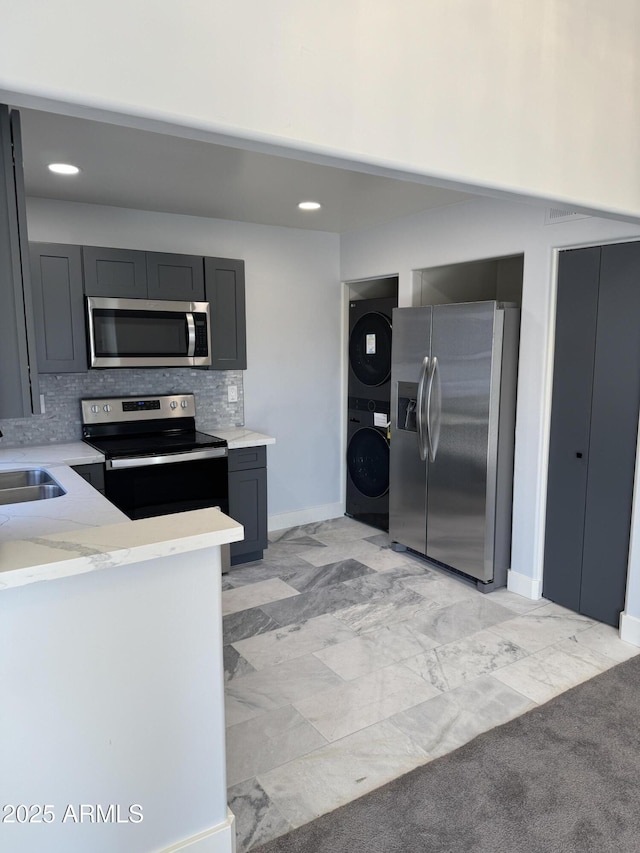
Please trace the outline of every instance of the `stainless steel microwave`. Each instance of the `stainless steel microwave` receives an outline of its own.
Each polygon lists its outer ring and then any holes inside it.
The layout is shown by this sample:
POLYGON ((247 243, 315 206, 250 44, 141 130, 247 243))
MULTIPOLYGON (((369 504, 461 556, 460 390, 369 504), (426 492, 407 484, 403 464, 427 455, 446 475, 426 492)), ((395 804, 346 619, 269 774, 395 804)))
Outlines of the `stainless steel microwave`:
POLYGON ((210 308, 208 302, 157 301, 137 299, 87 297, 87 308, 90 356, 90 367, 97 368, 206 366, 211 364, 210 308))

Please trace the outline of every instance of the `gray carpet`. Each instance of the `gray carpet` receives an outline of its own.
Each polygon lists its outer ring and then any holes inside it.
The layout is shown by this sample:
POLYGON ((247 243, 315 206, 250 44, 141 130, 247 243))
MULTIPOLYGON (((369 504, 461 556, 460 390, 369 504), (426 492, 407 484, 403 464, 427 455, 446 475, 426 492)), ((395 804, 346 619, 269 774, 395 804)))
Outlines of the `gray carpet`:
POLYGON ((640 850, 640 655, 565 693, 525 715, 480 736, 454 752, 432 762, 343 807, 256 849, 260 853, 410 853, 551 853, 635 853, 640 850))

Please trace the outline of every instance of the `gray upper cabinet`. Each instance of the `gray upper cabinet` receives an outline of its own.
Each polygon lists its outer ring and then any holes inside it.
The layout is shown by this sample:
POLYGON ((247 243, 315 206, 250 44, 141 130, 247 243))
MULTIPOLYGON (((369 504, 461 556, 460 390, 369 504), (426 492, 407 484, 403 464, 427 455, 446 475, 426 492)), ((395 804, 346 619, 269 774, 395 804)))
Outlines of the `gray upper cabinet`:
POLYGON ((87 360, 81 251, 80 246, 39 243, 30 243, 30 250, 34 316, 37 344, 38 368, 40 373, 82 372, 87 370, 87 360))
POLYGON ((203 257, 166 253, 155 253, 146 253, 148 298, 162 300, 204 301, 204 278, 203 257))
POLYGON ((178 254, 86 246, 82 248, 84 273, 84 287, 86 295, 119 298, 135 298, 182 301, 202 301, 204 297, 204 277, 202 257, 178 254))
POLYGON ((84 275, 84 287, 86 295, 91 296, 122 298, 147 298, 147 276, 146 253, 142 251, 86 246, 82 248, 84 275))
POLYGON ((0 418, 20 418, 39 411, 36 360, 35 333, 31 300, 26 219, 19 114, 5 105, 0 105, 0 366, 0 418))
POLYGON ((242 370, 247 369, 246 340, 245 278, 244 261, 215 258, 205 258, 205 296, 211 307, 211 337, 212 359, 211 369, 242 370))
MULTIPOLYGON (((8 222, 6 198, 15 197, 13 185, 0 208, 0 251, 0 271, 6 282, 18 281, 16 287, 0 289, 0 357, 3 363, 15 365, 14 371, 4 370, 0 379, 0 417, 20 417, 35 411, 29 395, 37 401, 37 373, 83 372, 88 369, 84 295, 90 296, 177 301, 209 301, 211 306, 211 370, 246 369, 245 276, 243 261, 102 247, 33 243, 30 247, 30 264, 26 262, 26 284, 33 278, 33 303, 21 272, 17 224, 8 222), (27 351, 27 332, 30 322, 34 327, 31 338, 31 372, 27 351)), ((5 169, 5 179, 0 188, 0 203, 8 181, 5 169)))

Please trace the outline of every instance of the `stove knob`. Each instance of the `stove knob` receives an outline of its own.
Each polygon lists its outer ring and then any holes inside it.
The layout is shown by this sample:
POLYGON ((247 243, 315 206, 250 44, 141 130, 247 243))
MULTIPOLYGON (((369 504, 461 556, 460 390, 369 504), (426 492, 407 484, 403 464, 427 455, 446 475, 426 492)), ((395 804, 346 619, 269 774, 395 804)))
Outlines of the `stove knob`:
POLYGON ((100 407, 99 406, 94 404, 94 405, 91 406, 91 412, 95 414, 96 414, 100 411, 100 407))
POLYGON ((111 405, 107 404, 106 403, 103 407, 103 411, 106 413, 109 413, 112 409, 111 405))
POLYGON ((182 400, 181 402, 181 406, 183 409, 187 408, 188 404, 189 403, 185 400, 182 400))
POLYGON ((170 402, 170 407, 173 411, 174 410, 177 408, 178 404, 175 400, 170 402))

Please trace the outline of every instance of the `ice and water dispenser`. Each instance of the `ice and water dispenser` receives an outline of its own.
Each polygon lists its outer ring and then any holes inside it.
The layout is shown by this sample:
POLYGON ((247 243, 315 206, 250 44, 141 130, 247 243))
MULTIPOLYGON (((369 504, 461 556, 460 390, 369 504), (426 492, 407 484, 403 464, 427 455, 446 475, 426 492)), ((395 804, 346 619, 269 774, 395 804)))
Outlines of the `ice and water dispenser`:
POLYGON ((398 382, 398 398, 397 421, 397 429, 406 431, 417 432, 416 410, 417 406, 418 387, 418 383, 410 382, 398 382))

